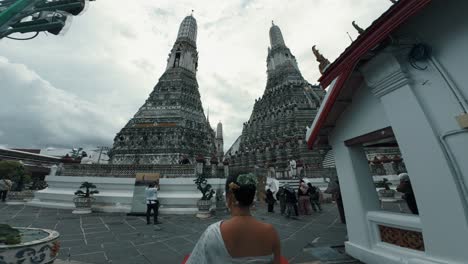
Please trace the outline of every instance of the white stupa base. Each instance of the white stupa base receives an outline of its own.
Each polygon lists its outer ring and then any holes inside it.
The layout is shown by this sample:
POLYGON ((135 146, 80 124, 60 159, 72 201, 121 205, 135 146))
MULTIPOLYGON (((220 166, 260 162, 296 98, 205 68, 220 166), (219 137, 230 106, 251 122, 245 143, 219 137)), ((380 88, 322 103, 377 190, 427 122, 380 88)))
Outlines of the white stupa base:
MULTIPOLYGON (((76 210, 74 202, 73 204, 74 193, 84 181, 93 182, 97 187, 99 193, 92 196, 96 199, 93 203, 92 208, 93 212, 119 213, 142 214, 146 214, 146 200, 144 196, 145 186, 135 186, 135 178, 103 177, 69 176, 46 176, 46 180, 49 187, 34 193, 34 199, 25 205, 49 208, 65 209, 76 210), (134 197, 135 192, 139 197, 134 197)), ((161 205, 159 209, 159 214, 190 215, 196 215, 199 211, 197 205, 197 201, 201 198, 201 194, 194 184, 194 178, 161 178, 160 183, 161 188, 157 195, 161 205)), ((224 190, 225 179, 213 179, 207 179, 215 190, 224 190)), ((213 196, 213 205, 215 202, 213 196)))

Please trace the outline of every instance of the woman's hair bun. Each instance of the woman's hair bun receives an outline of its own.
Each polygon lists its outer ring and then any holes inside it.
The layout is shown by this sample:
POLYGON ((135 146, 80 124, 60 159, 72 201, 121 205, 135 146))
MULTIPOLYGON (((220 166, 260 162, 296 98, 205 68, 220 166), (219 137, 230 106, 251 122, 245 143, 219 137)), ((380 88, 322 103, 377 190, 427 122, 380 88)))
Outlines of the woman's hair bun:
POLYGON ((251 173, 247 174, 244 174, 233 177, 228 178, 226 185, 227 189, 231 190, 233 193, 240 206, 244 207, 248 207, 252 205, 255 196, 256 190, 257 180, 255 175, 251 173))

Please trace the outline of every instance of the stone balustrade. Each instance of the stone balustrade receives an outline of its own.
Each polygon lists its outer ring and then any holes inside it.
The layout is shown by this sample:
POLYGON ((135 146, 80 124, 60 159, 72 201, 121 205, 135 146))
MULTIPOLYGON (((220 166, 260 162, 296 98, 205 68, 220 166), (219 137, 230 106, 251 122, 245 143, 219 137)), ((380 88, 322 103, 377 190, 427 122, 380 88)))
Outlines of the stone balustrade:
POLYGON ((195 166, 190 164, 186 165, 137 165, 115 164, 65 164, 61 170, 57 171, 57 175, 62 176, 73 176, 102 177, 118 177, 127 178, 135 177, 136 173, 160 173, 162 178, 179 178, 194 177, 195 173, 195 166))

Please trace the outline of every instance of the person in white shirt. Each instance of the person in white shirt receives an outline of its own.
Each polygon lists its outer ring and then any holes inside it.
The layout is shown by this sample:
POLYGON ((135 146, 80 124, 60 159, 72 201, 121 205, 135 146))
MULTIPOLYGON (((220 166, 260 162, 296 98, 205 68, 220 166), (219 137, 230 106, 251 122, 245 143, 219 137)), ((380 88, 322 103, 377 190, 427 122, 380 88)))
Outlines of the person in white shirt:
POLYGON ((147 210, 146 214, 147 222, 148 226, 150 223, 150 219, 151 211, 155 212, 154 213, 154 225, 162 223, 157 220, 158 215, 159 203, 157 193, 159 189, 159 183, 155 182, 149 184, 149 185, 145 190, 146 202, 147 206, 147 210))
POLYGON ((8 178, 2 178, 4 179, 0 179, 0 197, 3 203, 4 202, 5 202, 7 197, 8 191, 10 191, 11 188, 13 184, 8 178))

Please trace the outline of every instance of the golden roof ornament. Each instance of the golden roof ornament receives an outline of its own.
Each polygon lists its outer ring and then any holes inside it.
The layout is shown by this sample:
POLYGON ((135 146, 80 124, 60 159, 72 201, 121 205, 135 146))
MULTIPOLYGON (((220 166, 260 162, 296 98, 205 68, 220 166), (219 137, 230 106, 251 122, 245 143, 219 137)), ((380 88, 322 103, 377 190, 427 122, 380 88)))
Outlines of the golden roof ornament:
POLYGON ((330 63, 330 61, 321 54, 317 48, 316 50, 316 46, 315 44, 312 48, 312 50, 316 58, 316 59, 319 63, 319 70, 321 74, 323 74, 325 70, 325 69, 330 63))
POLYGON ((359 25, 357 25, 355 21, 352 21, 352 23, 353 27, 357 30, 359 34, 362 34, 364 32, 364 28, 363 30, 359 25))

